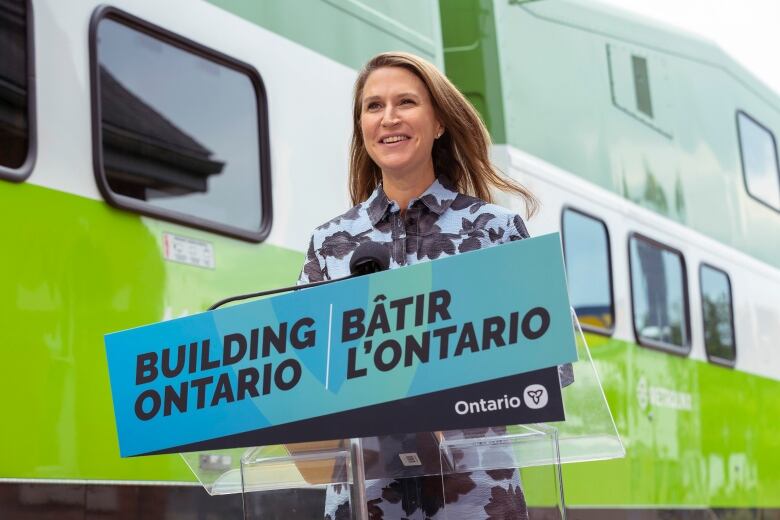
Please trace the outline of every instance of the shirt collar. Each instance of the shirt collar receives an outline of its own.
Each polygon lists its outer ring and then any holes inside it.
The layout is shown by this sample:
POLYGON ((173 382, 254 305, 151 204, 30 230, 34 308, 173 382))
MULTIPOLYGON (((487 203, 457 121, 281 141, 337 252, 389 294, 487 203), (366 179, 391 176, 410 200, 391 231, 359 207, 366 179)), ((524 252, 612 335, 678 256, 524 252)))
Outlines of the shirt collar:
MULTIPOLYGON (((451 188, 449 179, 444 176, 439 176, 434 181, 419 197, 410 201, 410 207, 419 200, 431 211, 440 216, 446 211, 459 194, 451 188)), ((385 193, 380 183, 371 195, 367 200, 367 212, 372 225, 376 226, 393 206, 398 207, 396 203, 390 200, 385 193)))

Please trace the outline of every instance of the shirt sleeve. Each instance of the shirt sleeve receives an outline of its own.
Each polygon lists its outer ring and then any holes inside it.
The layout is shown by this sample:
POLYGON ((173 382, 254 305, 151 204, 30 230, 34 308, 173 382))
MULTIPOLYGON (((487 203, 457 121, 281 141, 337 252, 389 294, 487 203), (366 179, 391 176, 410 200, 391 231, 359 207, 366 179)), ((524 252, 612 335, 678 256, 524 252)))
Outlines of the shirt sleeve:
POLYGON ((311 236, 305 260, 296 285, 323 281, 329 279, 327 272, 327 268, 324 261, 317 252, 314 246, 314 235, 311 236))
POLYGON ((522 218, 519 215, 515 214, 509 216, 506 229, 505 242, 514 241, 529 238, 529 234, 522 218))

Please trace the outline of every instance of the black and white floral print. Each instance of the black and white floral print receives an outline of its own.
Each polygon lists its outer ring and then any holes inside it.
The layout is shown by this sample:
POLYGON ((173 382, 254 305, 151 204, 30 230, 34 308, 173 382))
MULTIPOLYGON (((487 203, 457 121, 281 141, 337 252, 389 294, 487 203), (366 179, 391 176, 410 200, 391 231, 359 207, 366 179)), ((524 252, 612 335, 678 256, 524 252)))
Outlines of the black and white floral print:
MULTIPOLYGON (((369 520, 468 520, 472 519, 497 520, 528 520, 528 513, 517 470, 512 468, 512 456, 503 445, 479 450, 469 450, 468 455, 457 449, 450 449, 451 454, 458 465, 478 466, 494 466, 503 463, 509 468, 447 474, 441 476, 372 480, 367 482, 366 490, 369 520)), ((331 486, 326 495, 325 520, 338 520, 350 518, 349 489, 345 486, 331 486)), ((483 438, 505 434, 504 427, 487 428, 446 432, 448 438, 476 437, 483 438)))
POLYGON ((317 228, 311 238, 304 267, 300 279, 300 283, 313 282, 349 275, 349 258, 362 242, 372 241, 384 244, 390 251, 392 268, 475 250, 510 241, 529 237, 521 217, 501 207, 454 191, 445 177, 440 176, 421 196, 411 201, 403 217, 397 204, 389 199, 380 185, 367 200, 317 228))
MULTIPOLYGON (((343 277, 349 275, 349 261, 357 246, 368 240, 384 244, 391 253, 390 269, 479 249, 528 237, 528 232, 520 216, 502 207, 456 192, 445 176, 439 176, 421 196, 411 200, 403 216, 397 203, 390 200, 380 185, 367 200, 315 229, 310 241, 299 284, 343 277)), ((423 477, 369 481, 366 489, 370 520, 430 520, 449 519, 524 520, 528 518, 525 501, 520 485, 518 472, 507 459, 507 469, 450 474, 443 477, 423 477)), ((325 520, 341 520, 349 517, 349 490, 342 486, 332 486, 327 492, 325 520)), ((477 432, 481 435, 496 435, 501 433, 495 428, 477 432)), ((495 452, 486 452, 478 456, 496 456, 495 452)), ((498 467, 495 460, 490 460, 490 467, 498 467)), ((453 432, 465 436, 468 432, 453 432)), ((479 461, 472 461, 476 468, 479 461)))

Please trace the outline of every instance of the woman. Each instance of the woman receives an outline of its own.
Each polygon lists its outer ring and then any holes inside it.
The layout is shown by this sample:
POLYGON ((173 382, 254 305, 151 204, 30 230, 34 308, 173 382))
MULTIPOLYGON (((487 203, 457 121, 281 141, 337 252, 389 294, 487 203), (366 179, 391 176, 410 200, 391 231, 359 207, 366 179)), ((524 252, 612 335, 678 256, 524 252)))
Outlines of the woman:
MULTIPOLYGON (((488 158, 489 135, 476 110, 436 67, 415 55, 397 52, 377 55, 368 62, 356 80, 353 103, 353 133, 350 150, 350 194, 354 207, 314 230, 299 284, 348 276, 350 256, 361 242, 372 241, 385 244, 391 252, 390 269, 528 237, 522 217, 491 203, 490 187, 518 195, 525 201, 528 217, 534 213, 539 203, 525 187, 499 174, 488 158)), ((442 508, 446 506, 448 519, 526 519, 527 513, 516 469, 447 475, 443 481, 437 477, 374 481, 367 488, 371 520, 446 518, 442 508)), ((326 519, 347 518, 347 491, 330 489, 326 509, 326 519)))

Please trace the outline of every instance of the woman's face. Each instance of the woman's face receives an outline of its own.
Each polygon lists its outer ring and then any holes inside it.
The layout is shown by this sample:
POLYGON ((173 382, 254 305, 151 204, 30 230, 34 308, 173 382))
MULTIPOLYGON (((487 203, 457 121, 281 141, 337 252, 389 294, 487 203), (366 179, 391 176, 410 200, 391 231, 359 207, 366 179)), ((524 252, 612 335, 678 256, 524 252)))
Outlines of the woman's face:
POLYGON ((434 140, 444 129, 436 117, 428 90, 422 81, 412 72, 400 67, 385 67, 373 71, 368 77, 364 86, 362 99, 361 126, 365 147, 369 155, 385 174, 402 175, 408 173, 422 172, 431 162, 431 152, 434 140))

